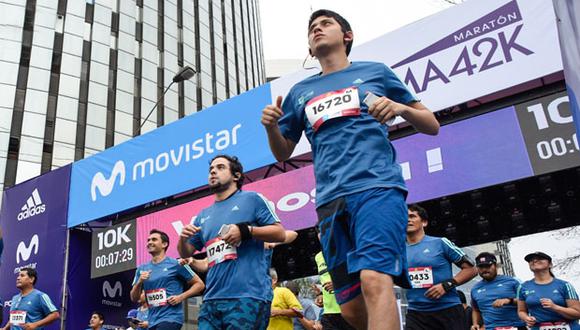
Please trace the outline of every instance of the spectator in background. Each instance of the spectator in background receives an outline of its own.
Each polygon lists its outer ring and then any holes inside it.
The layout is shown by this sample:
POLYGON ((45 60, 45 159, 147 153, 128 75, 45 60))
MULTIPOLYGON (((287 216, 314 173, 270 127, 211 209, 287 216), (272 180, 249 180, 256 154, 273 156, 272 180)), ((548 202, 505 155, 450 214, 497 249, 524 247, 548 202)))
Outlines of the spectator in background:
POLYGON ((300 303, 294 294, 288 288, 280 287, 278 284, 278 276, 276 271, 272 268, 270 271, 270 275, 272 280, 273 298, 271 308, 270 320, 267 330, 292 330, 293 328, 292 318, 301 317, 303 316, 303 309, 300 303))
POLYGON ((95 311, 94 311, 91 316, 89 323, 89 328, 86 330, 99 330, 103 329, 103 327, 105 319, 103 314, 99 312, 95 311))
POLYGON ((298 299, 303 308, 302 313, 302 317, 293 318, 294 330, 308 330, 313 329, 316 322, 318 318, 317 315, 318 309, 314 303, 311 299, 305 298, 300 296, 300 289, 299 284, 295 281, 289 281, 286 286, 298 299))

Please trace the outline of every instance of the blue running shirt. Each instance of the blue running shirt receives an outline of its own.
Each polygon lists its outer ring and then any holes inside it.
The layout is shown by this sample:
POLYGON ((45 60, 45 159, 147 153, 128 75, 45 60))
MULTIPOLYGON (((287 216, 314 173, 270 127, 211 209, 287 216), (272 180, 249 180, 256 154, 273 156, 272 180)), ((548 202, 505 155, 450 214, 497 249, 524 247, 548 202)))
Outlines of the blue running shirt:
POLYGON ((384 187, 394 187, 406 190, 400 166, 396 162, 396 152, 388 137, 388 129, 368 113, 368 107, 363 103, 367 90, 378 96, 385 96, 398 103, 408 104, 417 100, 391 70, 382 63, 370 62, 353 62, 350 66, 342 70, 325 75, 314 75, 293 86, 282 104, 283 115, 279 122, 280 129, 283 136, 297 143, 304 131, 312 147, 312 151, 316 181, 316 205, 320 206, 339 197, 373 188, 384 187), (322 117, 312 124, 308 118, 307 111, 319 113, 322 117), (346 103, 352 105, 342 110, 342 116, 336 117, 338 109, 346 103))
MULTIPOLYGON (((249 298, 270 302, 272 298, 271 279, 269 275, 269 259, 265 250, 263 241, 251 239, 241 243, 236 249, 236 257, 217 262, 209 267, 206 279, 206 289, 203 300, 249 298)), ((238 191, 225 200, 216 202, 208 208, 202 210, 197 216, 194 222, 195 226, 201 227, 201 231, 192 237, 189 242, 199 251, 218 239, 220 228, 226 224, 248 223, 252 226, 262 226, 276 224, 279 220, 274 211, 265 198, 258 193, 245 191, 238 191)))
MULTIPOLYGON (((551 299, 556 305, 563 306, 567 306, 566 300, 579 300, 578 296, 573 286, 569 283, 560 279, 554 278, 552 282, 548 284, 537 284, 533 279, 525 282, 519 286, 517 299, 525 301, 529 315, 535 317, 537 322, 531 329, 535 330, 539 329, 539 324, 543 322, 550 322, 567 321, 563 316, 546 308, 542 307, 540 299, 545 298, 551 299)), ((577 320, 570 324, 572 330, 580 330, 577 320)))
MULTIPOLYGON (((424 295, 432 285, 440 283, 453 277, 452 268, 452 264, 461 260, 466 254, 453 243, 447 239, 425 235, 423 239, 419 242, 414 244, 407 244, 407 260, 409 268, 409 276, 420 277, 424 284, 424 288, 415 288, 406 290, 406 294, 410 310, 430 312, 449 308, 456 305, 461 304, 460 300, 455 288, 450 291, 437 300, 429 299, 424 295)), ((413 284, 413 277, 411 281, 413 284)))
POLYGON ((175 258, 167 257, 157 264, 150 262, 139 266, 136 271, 133 285, 135 285, 143 271, 151 271, 149 279, 143 282, 143 289, 146 294, 146 298, 149 303, 148 315, 149 327, 152 327, 162 322, 171 322, 184 324, 184 316, 182 303, 173 306, 168 303, 163 301, 172 296, 182 294, 188 287, 187 283, 196 275, 188 265, 181 266, 175 258), (157 307, 153 301, 160 302, 157 307))
MULTIPOLYGON (((10 311, 11 313, 26 312, 25 323, 29 323, 36 322, 43 319, 51 313, 56 312, 57 309, 47 294, 34 288, 30 293, 24 296, 17 294, 12 298, 10 311)), ((23 329, 19 326, 13 324, 10 329, 19 330, 23 329)), ((36 329, 43 329, 42 327, 36 329)))
POLYGON ((493 302, 499 299, 507 298, 515 299, 520 282, 516 279, 512 277, 503 275, 498 275, 491 281, 482 280, 473 286, 471 293, 471 301, 472 307, 476 308, 481 312, 486 329, 498 327, 518 327, 526 325, 519 318, 517 312, 517 306, 514 304, 505 305, 499 308, 492 307, 493 302))

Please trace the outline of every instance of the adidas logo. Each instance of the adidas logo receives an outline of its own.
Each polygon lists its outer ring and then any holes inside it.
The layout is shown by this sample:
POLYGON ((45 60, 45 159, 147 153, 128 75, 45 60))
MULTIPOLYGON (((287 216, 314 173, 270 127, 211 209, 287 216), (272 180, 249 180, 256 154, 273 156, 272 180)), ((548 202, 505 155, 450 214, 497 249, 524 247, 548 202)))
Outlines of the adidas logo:
POLYGON ((39 193, 37 188, 35 188, 31 195, 27 200, 25 204, 22 206, 21 211, 17 216, 18 222, 23 220, 45 212, 46 208, 46 205, 42 203, 39 193))
POLYGON ((503 284, 499 283, 501 284, 496 285, 499 287, 503 287, 503 284))
POLYGON ((422 252, 424 253, 428 253, 431 251, 427 248, 422 252))
POLYGON ((238 211, 239 209, 239 208, 237 205, 235 206, 230 210, 233 211, 238 211))
POLYGON ((361 79, 359 78, 355 80, 351 83, 356 84, 362 84, 364 81, 361 79))
POLYGON ((555 289, 554 288, 553 293, 558 293, 558 291, 559 290, 555 289))

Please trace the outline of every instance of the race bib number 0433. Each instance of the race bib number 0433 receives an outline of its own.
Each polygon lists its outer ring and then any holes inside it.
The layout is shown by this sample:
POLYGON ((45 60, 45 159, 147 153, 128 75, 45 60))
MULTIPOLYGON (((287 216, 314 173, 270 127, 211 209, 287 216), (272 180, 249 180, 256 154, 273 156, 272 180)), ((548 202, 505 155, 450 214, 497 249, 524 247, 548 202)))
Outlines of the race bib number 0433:
POLYGON ((414 288, 430 288, 433 284, 433 276, 432 267, 417 267, 415 268, 409 268, 409 278, 413 289, 414 288))

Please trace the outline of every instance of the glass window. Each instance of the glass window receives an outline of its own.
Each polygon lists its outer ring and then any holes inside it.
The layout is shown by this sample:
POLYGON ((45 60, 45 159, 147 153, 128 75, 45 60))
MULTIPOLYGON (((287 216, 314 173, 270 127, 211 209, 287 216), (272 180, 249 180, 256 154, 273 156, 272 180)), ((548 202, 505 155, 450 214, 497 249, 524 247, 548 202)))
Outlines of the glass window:
POLYGON ((74 161, 74 145, 61 143, 59 142, 53 142, 53 156, 52 161, 53 165, 57 165, 61 166, 65 165, 74 161))
POLYGON ((86 125, 86 132, 85 147, 88 148, 98 150, 105 150, 105 129, 100 127, 96 127, 91 125, 86 125))
POLYGON ((48 98, 48 93, 44 91, 41 91, 28 89, 27 92, 25 102, 25 111, 34 112, 40 114, 44 114, 46 113, 48 98))
POLYGON ((144 42, 142 43, 143 51, 143 58, 155 64, 156 67, 159 62, 159 52, 157 48, 157 46, 148 42, 144 42))
POLYGON ((117 73, 117 90, 125 91, 131 93, 134 89, 134 79, 133 75, 132 75, 121 70, 119 70, 115 73, 117 73))
MULTIPOLYGON (((82 14, 78 16, 72 15, 68 15, 66 16, 65 25, 65 34, 71 34, 82 38, 83 37, 84 27, 84 15, 85 9, 83 5, 83 7, 82 14)), ((36 35, 36 30, 35 33, 36 35)))
MULTIPOLYGON (((84 17, 85 12, 86 2, 82 1, 67 1, 66 4, 67 4, 67 8, 66 10, 67 14, 70 14, 75 15, 80 17, 84 17)), ((67 21, 69 16, 71 16, 71 15, 67 15, 67 21)))
POLYGON ((18 163, 17 170, 16 179, 15 183, 17 184, 25 181, 39 175, 41 171, 41 167, 40 162, 30 162, 19 160, 18 163))
POLYGON ((97 61, 108 66, 109 62, 110 53, 108 43, 107 45, 99 43, 93 42, 91 45, 91 60, 93 61, 97 61))
MULTIPOLYGON (((134 57, 132 53, 132 51, 128 52, 125 52, 121 50, 118 53, 118 68, 119 70, 123 70, 132 74, 134 70, 134 57)), ((131 44, 133 45, 132 41, 131 44)))
POLYGON ((31 137, 22 135, 20 140, 19 159, 20 160, 32 162, 40 162, 42 157, 43 145, 43 137, 31 137))
POLYGON ((79 77, 81 73, 81 62, 82 60, 80 56, 71 55, 66 53, 63 53, 61 63, 62 63, 61 68, 61 73, 64 73, 72 76, 79 77))
POLYGON ((115 131, 118 132, 128 135, 132 135, 133 129, 133 118, 132 114, 130 114, 120 111, 116 111, 115 114, 115 131))
POLYGON ((89 81, 89 87, 88 91, 89 93, 88 97, 88 101, 98 105, 106 106, 107 102, 107 86, 102 84, 97 83, 93 81, 89 81))
POLYGON ((74 144, 76 139, 76 130, 77 126, 75 121, 71 121, 59 118, 56 118, 54 132, 55 132, 54 139, 55 141, 59 141, 65 143, 74 144))
POLYGON ((98 22, 102 24, 107 25, 111 23, 111 9, 107 7, 104 6, 98 2, 94 4, 94 15, 93 20, 94 22, 98 22))
POLYGON ((117 90, 116 93, 116 109, 120 111, 127 112, 125 113, 132 114, 133 112, 133 95, 132 93, 128 93, 121 90, 117 90))
POLYGON ((115 132, 114 137, 114 145, 117 145, 129 140, 132 138, 132 133, 131 131, 128 135, 120 133, 121 132, 115 132))
POLYGON ((70 34, 65 34, 64 36, 63 47, 63 51, 64 53, 73 54, 79 56, 83 55, 82 54, 83 45, 83 41, 82 37, 74 36, 70 34))
POLYGON ((164 42, 164 49, 166 53, 171 53, 169 54, 177 55, 177 47, 178 43, 176 38, 173 37, 166 33, 165 35, 164 42))
POLYGON ((77 98, 79 97, 79 89, 80 79, 77 77, 73 77, 69 75, 63 74, 60 75, 59 90, 59 94, 62 94, 70 97, 77 98))
POLYGON ((52 54, 52 50, 47 48, 34 46, 32 48, 30 62, 30 66, 50 70, 51 66, 52 54))
POLYGON ((105 45, 109 45, 110 41, 111 31, 109 26, 94 22, 93 26, 93 30, 92 39, 94 42, 98 42, 105 45))
POLYGON ((78 109, 78 99, 74 98, 68 97, 61 95, 58 99, 56 116, 62 118, 67 119, 73 121, 77 121, 78 109))
MULTIPOLYGON (((42 91, 48 91, 49 87, 50 77, 51 74, 49 70, 40 69, 36 68, 30 67, 28 77, 28 83, 27 85, 28 89, 36 89, 42 91)), ((4 97, 4 95, 1 96, 4 97)))
POLYGON ((46 116, 43 114, 34 113, 26 111, 23 114, 22 131, 22 135, 40 138, 44 138, 44 132, 46 116))

